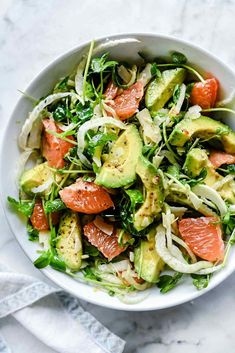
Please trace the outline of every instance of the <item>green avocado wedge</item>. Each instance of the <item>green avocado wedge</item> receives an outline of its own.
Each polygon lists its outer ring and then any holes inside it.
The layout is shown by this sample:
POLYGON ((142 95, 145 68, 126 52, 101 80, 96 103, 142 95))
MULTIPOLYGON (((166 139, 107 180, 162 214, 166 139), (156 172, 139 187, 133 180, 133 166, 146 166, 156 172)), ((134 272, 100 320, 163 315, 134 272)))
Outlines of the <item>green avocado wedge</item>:
MULTIPOLYGON (((20 179, 20 186, 25 193, 33 196, 36 194, 32 192, 32 189, 38 187, 43 184, 48 180, 53 177, 53 173, 49 168, 47 162, 44 162, 44 163, 37 165, 34 167, 28 170, 24 171, 20 179)), ((50 185, 49 187, 41 194, 46 194, 51 191, 50 190, 50 185)))
POLYGON ((138 231, 142 230, 151 224, 154 220, 154 219, 159 213, 161 211, 164 199, 164 192, 162 180, 161 176, 158 172, 154 165, 145 158, 146 157, 141 156, 138 161, 136 169, 136 173, 138 174, 143 183, 146 193, 145 201, 137 211, 134 216, 134 226, 138 231))
POLYGON ((221 142, 223 146, 225 151, 229 153, 235 153, 235 133, 230 127, 223 123, 206 116, 201 116, 195 119, 189 117, 181 120, 174 128, 169 138, 169 143, 175 146, 180 147, 184 146, 186 142, 194 138, 198 137, 204 139, 213 139, 221 142))
POLYGON ((148 86, 145 97, 145 102, 147 107, 150 111, 152 116, 156 114, 158 110, 162 109, 170 98, 172 97, 174 91, 175 85, 183 83, 186 75, 186 70, 183 68, 178 68, 174 69, 168 70, 163 71, 161 76, 154 79, 148 86))
MULTIPOLYGON (((217 172, 212 164, 209 159, 207 154, 205 150, 198 148, 192 148, 188 153, 184 163, 183 168, 185 172, 190 178, 194 178, 199 176, 203 169, 205 169, 207 173, 205 179, 202 181, 208 186, 212 187, 218 182, 222 181, 225 178, 217 172)), ((233 204, 235 203, 235 184, 234 180, 230 180, 230 181, 222 185, 217 191, 225 201, 228 201, 233 204)))
POLYGON ((160 273, 163 269, 164 265, 163 261, 158 254, 155 248, 155 232, 153 228, 147 236, 148 240, 141 240, 140 245, 135 249, 134 254, 134 263, 135 269, 138 274, 138 276, 150 283, 157 283, 160 273))
POLYGON ((135 125, 129 125, 126 129, 120 136, 114 144, 109 154, 107 159, 101 168, 99 173, 96 178, 95 183, 109 188, 117 188, 125 186, 133 182, 136 178, 136 167, 138 159, 141 154, 142 148, 142 142, 138 131, 135 125))
POLYGON ((82 245, 81 232, 81 228, 78 216, 76 212, 67 211, 62 217, 59 224, 58 239, 56 244, 56 248, 59 256, 63 259, 67 267, 73 271, 77 271, 80 269, 82 258, 82 245))

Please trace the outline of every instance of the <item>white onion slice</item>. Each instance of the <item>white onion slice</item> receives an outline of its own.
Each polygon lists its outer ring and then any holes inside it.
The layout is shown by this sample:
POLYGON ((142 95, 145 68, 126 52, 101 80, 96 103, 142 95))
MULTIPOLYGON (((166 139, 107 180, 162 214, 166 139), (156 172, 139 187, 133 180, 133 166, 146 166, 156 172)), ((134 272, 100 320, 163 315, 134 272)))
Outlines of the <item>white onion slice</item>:
POLYGON ((185 248, 185 249, 188 253, 191 258, 193 263, 197 262, 196 256, 194 254, 185 242, 180 238, 173 234, 172 235, 172 240, 173 240, 184 248, 185 248))
POLYGON ((183 207, 173 206, 169 206, 171 211, 176 217, 180 217, 184 215, 184 214, 188 209, 189 208, 183 207))
POLYGON ((134 262, 134 252, 130 251, 129 256, 130 261, 133 262, 134 262))
POLYGON ((49 250, 50 248, 50 231, 40 231, 39 234, 39 244, 42 245, 44 250, 49 250))
POLYGON ((229 212, 233 214, 235 214, 235 205, 230 205, 229 208, 229 212))
POLYGON ((21 154, 18 161, 17 166, 17 170, 16 177, 17 183, 23 172, 25 168, 25 166, 28 160, 33 153, 38 153, 34 150, 32 149, 28 149, 21 153, 21 154))
MULTIPOLYGON (((116 111, 109 105, 105 103, 108 101, 108 100, 105 101, 104 99, 102 102, 103 109, 102 110, 104 116, 107 117, 107 113, 106 112, 112 113, 111 114, 113 117, 114 118, 118 120, 119 120, 119 118, 117 114, 116 115, 116 111)), ((112 101, 109 100, 111 103, 112 101)))
POLYGON ((114 225, 105 222, 102 217, 98 216, 97 215, 94 221, 95 226, 101 230, 101 231, 110 236, 113 234, 114 227, 112 226, 114 225))
MULTIPOLYGON (((119 285, 123 284, 122 280, 117 277, 117 276, 110 273, 102 273, 101 275, 100 273, 100 278, 101 276, 102 280, 104 280, 110 283, 111 284, 121 284, 119 285)), ((101 284, 102 286, 102 283, 101 284)))
POLYGON ((39 149, 41 145, 41 135, 43 127, 42 121, 39 119, 38 119, 33 123, 32 128, 28 137, 27 147, 30 148, 35 149, 39 149))
POLYGON ((79 159, 83 165, 84 165, 88 168, 92 167, 92 165, 85 155, 78 149, 77 150, 77 154, 79 158, 79 159))
POLYGON ((185 113, 185 117, 183 118, 188 118, 195 119, 199 118, 201 116, 201 112, 202 108, 198 105, 193 105, 195 106, 190 107, 186 114, 185 113))
POLYGON ((67 131, 72 130, 78 125, 75 123, 71 123, 68 125, 64 125, 60 123, 58 124, 57 124, 59 128, 63 131, 67 131))
POLYGON ((211 201, 216 205, 219 210, 221 215, 224 216, 227 212, 227 207, 224 201, 218 192, 212 188, 206 185, 197 185, 192 188, 193 192, 197 195, 207 199, 211 201))
POLYGON ((53 177, 50 178, 44 183, 38 186, 31 189, 32 192, 35 193, 39 193, 43 192, 49 188, 52 184, 54 180, 53 181, 53 177))
POLYGON ((190 200, 193 206, 196 210, 199 210, 202 205, 202 199, 201 201, 199 197, 198 199, 197 195, 191 191, 189 191, 188 196, 188 197, 190 200))
POLYGON ((77 136, 78 148, 78 149, 82 153, 85 147, 85 136, 88 130, 97 128, 104 125, 112 125, 117 127, 121 129, 125 129, 126 127, 127 126, 123 123, 122 122, 110 117, 102 117, 100 118, 92 119, 86 122, 79 128, 77 136))
POLYGON ((180 92, 179 97, 177 101, 176 105, 173 106, 169 113, 169 115, 174 115, 172 116, 178 115, 180 111, 184 101, 185 97, 186 89, 186 85, 183 83, 180 87, 180 92))
POLYGON ((159 126, 156 125, 152 119, 149 110, 146 108, 137 113, 136 116, 140 123, 142 130, 143 137, 145 144, 149 145, 153 145, 160 142, 162 138, 159 126))
POLYGON ((222 269, 223 267, 223 265, 221 264, 219 265, 214 266, 211 268, 203 269, 196 272, 196 274, 206 275, 212 273, 216 272, 217 271, 222 269))
POLYGON ((161 163, 164 158, 164 156, 160 156, 156 154, 153 158, 152 160, 152 164, 157 168, 159 167, 161 163))
POLYGON ((232 175, 228 175, 221 180, 213 184, 212 187, 213 189, 217 190, 223 187, 223 185, 227 183, 232 181, 234 178, 234 176, 232 175))
POLYGON ((149 82, 151 80, 152 76, 151 70, 152 64, 148 63, 148 65, 147 63, 145 67, 140 73, 138 79, 138 81, 142 81, 143 85, 146 86, 149 82))
POLYGON ((94 120, 96 118, 98 118, 102 117, 101 104, 97 104, 94 109, 93 112, 93 116, 94 120))
POLYGON ((149 296, 150 292, 151 291, 145 290, 142 292, 135 292, 129 293, 124 296, 125 295, 117 295, 120 301, 124 303, 124 304, 131 305, 137 304, 143 301, 149 296))
POLYGON ((83 82, 84 80, 83 73, 86 65, 87 55, 84 55, 79 64, 78 63, 77 71, 75 77, 75 90, 77 93, 82 104, 84 104, 84 101, 82 97, 83 95, 83 82))
POLYGON ((171 248, 167 248, 172 256, 182 263, 185 264, 187 264, 187 262, 183 256, 183 255, 179 248, 173 244, 172 244, 171 248))
POLYGON ((121 65, 122 66, 119 66, 117 71, 118 71, 119 76, 121 77, 124 82, 127 88, 128 87, 129 87, 135 83, 137 72, 137 67, 135 64, 131 69, 127 69, 125 66, 121 65))
POLYGON ((122 260, 114 263, 102 264, 98 266, 98 268, 101 272, 105 272, 114 273, 119 272, 126 271, 128 267, 130 264, 129 260, 122 260))
POLYGON ((144 290, 149 286, 147 282, 141 283, 139 283, 135 280, 139 278, 138 277, 137 273, 135 272, 129 267, 127 270, 122 272, 121 276, 128 284, 132 285, 138 290, 144 290))
POLYGON ((157 227, 156 237, 155 238, 156 250, 164 262, 175 271, 183 273, 196 273, 201 270, 205 269, 214 268, 213 263, 206 261, 199 261, 193 264, 187 264, 183 263, 174 257, 167 248, 166 245, 165 231, 163 226, 161 225, 157 227))
POLYGON ((40 113, 49 105, 55 101, 69 96, 78 99, 78 95, 72 92, 66 92, 64 93, 58 93, 50 95, 40 102, 33 110, 29 115, 24 124, 20 133, 18 143, 19 141, 19 146, 23 149, 27 149, 28 138, 31 131, 34 123, 36 122, 39 117, 40 113))

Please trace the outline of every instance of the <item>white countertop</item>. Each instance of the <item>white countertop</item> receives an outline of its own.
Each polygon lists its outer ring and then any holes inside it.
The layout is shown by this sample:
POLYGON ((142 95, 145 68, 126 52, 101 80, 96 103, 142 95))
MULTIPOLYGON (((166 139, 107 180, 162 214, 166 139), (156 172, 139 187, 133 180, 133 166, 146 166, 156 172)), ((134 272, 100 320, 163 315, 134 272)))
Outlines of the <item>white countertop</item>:
MULTIPOLYGON (((45 1, 35 0, 0 0, 0 105, 1 127, 7 122, 18 95, 17 89, 24 89, 28 83, 44 66, 58 55, 81 42, 97 37, 126 32, 148 32, 170 34, 198 44, 216 54, 235 69, 235 0, 99 0, 49 0, 45 1)), ((127 341, 125 353, 187 353, 210 353, 233 352, 235 343, 234 329, 235 323, 235 275, 233 275, 220 286, 195 301, 173 308, 157 312, 131 313, 106 309, 85 302, 81 303, 104 324, 127 341)), ((43 345, 18 325, 14 320, 9 318, 0 322, 0 330, 10 345, 13 353, 53 353, 50 349, 43 345)), ((9 261, 12 268, 19 269, 29 273, 36 271, 14 239, 1 212, 0 217, 0 262, 9 261)))

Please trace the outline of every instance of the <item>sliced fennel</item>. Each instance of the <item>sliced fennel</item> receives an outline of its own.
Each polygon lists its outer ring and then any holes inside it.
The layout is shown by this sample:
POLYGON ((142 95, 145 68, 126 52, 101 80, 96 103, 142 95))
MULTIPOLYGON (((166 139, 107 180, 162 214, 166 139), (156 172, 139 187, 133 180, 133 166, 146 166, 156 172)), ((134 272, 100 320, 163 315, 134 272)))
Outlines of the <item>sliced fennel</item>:
POLYGON ((183 83, 180 87, 180 92, 179 97, 176 104, 170 109, 169 114, 171 116, 175 116, 179 114, 185 98, 186 89, 186 85, 183 83))
POLYGON ((154 123, 151 117, 150 113, 147 108, 146 108, 137 113, 136 116, 140 123, 142 131, 143 138, 146 145, 152 146, 159 143, 162 140, 160 128, 154 123))
POLYGON ((100 117, 102 118, 98 118, 92 119, 84 123, 79 129, 77 134, 78 150, 82 153, 85 147, 85 136, 88 130, 92 129, 96 129, 102 126, 110 125, 121 129, 125 129, 126 127, 126 125, 119 120, 109 117, 100 117))
POLYGON ((202 185, 198 184, 192 188, 193 192, 198 196, 205 198, 211 201, 216 205, 220 212, 221 216, 224 216, 227 212, 228 208, 227 208, 226 204, 218 192, 211 187, 210 187, 206 185, 202 185))
MULTIPOLYGON (((49 105, 58 100, 69 96, 77 100, 78 99, 78 95, 72 92, 67 92, 63 93, 58 93, 50 95, 41 101, 33 110, 29 115, 29 116, 26 120, 23 126, 18 140, 20 148, 24 150, 28 147, 28 138, 34 123, 40 118, 40 113, 49 105)), ((38 148, 38 139, 35 143, 35 147, 32 148, 38 148)), ((40 129, 40 123, 37 128, 40 129)), ((38 131, 39 137, 40 135, 40 131, 38 131)))
POLYGON ((180 261, 176 257, 172 256, 172 255, 166 245, 166 232, 163 226, 159 225, 157 228, 155 241, 156 245, 156 250, 165 263, 174 270, 178 272, 185 273, 197 273, 201 270, 207 269, 207 273, 211 273, 215 271, 214 268, 215 267, 212 262, 206 261, 199 261, 193 264, 187 264, 180 261))

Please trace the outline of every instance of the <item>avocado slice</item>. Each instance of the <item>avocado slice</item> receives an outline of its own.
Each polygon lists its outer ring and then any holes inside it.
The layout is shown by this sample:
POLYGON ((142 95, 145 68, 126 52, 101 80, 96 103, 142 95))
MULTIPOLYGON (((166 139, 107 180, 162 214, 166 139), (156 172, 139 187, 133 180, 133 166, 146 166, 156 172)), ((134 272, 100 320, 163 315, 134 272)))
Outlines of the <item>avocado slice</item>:
MULTIPOLYGON (((223 180, 223 176, 216 172, 216 171, 209 159, 206 151, 199 148, 192 148, 188 153, 184 163, 183 168, 186 174, 190 177, 194 178, 198 176, 201 172, 204 167, 207 172, 206 178, 202 181, 207 185, 212 187, 217 181, 223 180)), ((218 191, 222 198, 232 203, 235 203, 235 181, 230 181, 222 186, 218 191)))
POLYGON ((138 131, 135 125, 129 125, 126 129, 117 140, 114 144, 98 175, 97 176, 95 182, 96 184, 111 188, 117 188, 122 187, 131 183, 135 180, 136 176, 136 166, 137 162, 142 150, 142 142, 138 131))
POLYGON ((158 172, 154 165, 145 158, 146 157, 141 156, 138 161, 136 168, 136 172, 141 179, 144 185, 146 191, 146 195, 144 203, 141 206, 137 211, 134 216, 134 227, 139 231, 145 228, 153 222, 155 217, 158 215, 162 208, 163 203, 164 199, 164 192, 162 180, 161 176, 158 172))
POLYGON ((81 265, 82 250, 81 229, 79 218, 77 213, 68 211, 62 217, 59 224, 58 235, 58 239, 56 243, 56 247, 58 255, 63 259, 67 267, 74 271, 78 271, 81 265))
POLYGON ((186 142, 195 137, 205 138, 210 138, 214 137, 222 143, 225 151, 229 153, 235 153, 235 133, 230 127, 223 123, 206 116, 201 116, 195 119, 191 118, 185 118, 178 123, 174 128, 169 138, 169 144, 180 147, 184 146, 186 142))
MULTIPOLYGON (((47 162, 37 165, 31 169, 25 171, 22 175, 20 179, 20 186, 24 192, 30 195, 34 195, 31 190, 34 188, 39 186, 46 182, 49 178, 53 178, 53 173, 48 167, 48 166, 47 162)), ((50 186, 48 189, 43 192, 44 195, 50 191, 50 186)))
POLYGON ((148 240, 141 240, 140 244, 134 251, 134 263, 135 269, 139 276, 146 281, 152 283, 156 283, 159 277, 160 272, 163 270, 164 265, 164 261, 160 257, 155 248, 155 236, 152 230, 148 235, 148 240))
POLYGON ((156 114, 158 110, 162 109, 167 102, 173 95, 174 89, 177 84, 182 84, 185 79, 186 75, 186 70, 182 68, 177 68, 175 69, 167 70, 163 71, 161 76, 154 79, 149 85, 146 92, 145 99, 146 106, 150 110, 152 115, 156 114))

